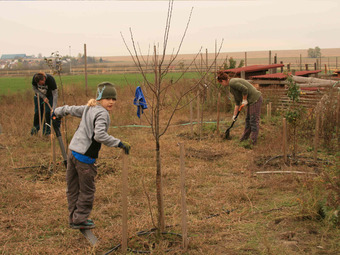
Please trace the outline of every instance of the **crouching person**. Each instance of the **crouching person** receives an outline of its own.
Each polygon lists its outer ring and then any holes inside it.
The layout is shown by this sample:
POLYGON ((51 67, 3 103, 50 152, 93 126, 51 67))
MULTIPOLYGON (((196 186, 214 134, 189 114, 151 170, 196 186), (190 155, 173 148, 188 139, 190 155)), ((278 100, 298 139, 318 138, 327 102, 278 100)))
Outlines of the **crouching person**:
POLYGON ((102 143, 109 147, 121 147, 128 155, 131 147, 128 143, 122 141, 112 136, 107 133, 110 123, 110 117, 109 112, 112 110, 117 98, 117 93, 114 85, 108 82, 102 82, 97 87, 97 94, 96 99, 90 99, 86 105, 80 106, 70 106, 66 105, 55 109, 53 115, 59 118, 70 114, 71 115, 81 118, 81 122, 70 143, 67 164, 66 178, 67 184, 67 195, 70 227, 76 229, 90 229, 95 227, 94 222, 89 217, 93 207, 95 189, 95 177, 97 173, 97 168, 95 164, 102 143))

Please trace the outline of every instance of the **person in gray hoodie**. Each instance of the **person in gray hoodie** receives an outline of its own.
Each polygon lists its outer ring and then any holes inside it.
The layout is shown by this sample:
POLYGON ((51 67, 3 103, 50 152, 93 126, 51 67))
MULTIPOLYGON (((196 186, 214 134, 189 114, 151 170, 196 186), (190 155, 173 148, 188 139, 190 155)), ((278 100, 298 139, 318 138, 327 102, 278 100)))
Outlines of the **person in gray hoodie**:
POLYGON ((89 217, 93 207, 95 188, 95 177, 97 173, 97 168, 95 164, 97 158, 102 144, 111 147, 118 147, 123 149, 126 154, 129 154, 131 148, 130 144, 112 136, 107 133, 110 123, 110 119, 109 112, 112 110, 117 98, 117 93, 113 84, 108 82, 102 82, 97 87, 97 94, 96 99, 90 99, 86 105, 78 106, 70 106, 66 105, 55 109, 53 114, 58 118, 68 115, 79 117, 81 121, 70 143, 67 164, 66 178, 67 184, 67 195, 70 227, 76 229, 90 229, 95 227, 94 222, 89 217))

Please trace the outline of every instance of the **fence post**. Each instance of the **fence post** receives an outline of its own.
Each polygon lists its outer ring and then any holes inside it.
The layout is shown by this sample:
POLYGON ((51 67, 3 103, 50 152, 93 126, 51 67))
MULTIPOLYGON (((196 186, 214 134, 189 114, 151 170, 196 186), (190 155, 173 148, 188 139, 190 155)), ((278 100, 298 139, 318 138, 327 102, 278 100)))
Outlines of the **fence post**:
POLYGON ((300 54, 300 61, 299 66, 299 70, 302 71, 302 54, 300 54))
POLYGON ((201 111, 200 107, 201 103, 200 105, 200 92, 198 89, 197 94, 197 125, 199 136, 200 141, 201 139, 201 127, 202 123, 200 121, 200 109, 201 111))
POLYGON ((283 144, 283 149, 284 163, 287 164, 287 129, 286 118, 283 118, 283 142, 282 140, 283 144))
POLYGON ((127 208, 128 206, 127 196, 128 190, 128 165, 127 167, 128 161, 128 157, 125 153, 124 151, 122 152, 123 158, 122 177, 122 250, 123 254, 127 254, 127 241, 128 237, 127 216, 128 212, 127 208))
POLYGON ((185 181, 186 176, 185 167, 185 159, 184 161, 185 155, 184 144, 180 143, 180 159, 181 179, 181 183, 180 187, 181 191, 181 199, 182 219, 182 245, 184 250, 187 250, 188 245, 187 232, 188 234, 187 225, 187 207, 186 200, 185 181))
POLYGON ((267 119, 269 123, 271 119, 271 107, 272 103, 270 101, 267 105, 267 119))
POLYGON ((245 72, 246 71, 241 71, 241 77, 242 79, 246 79, 245 72))
POLYGON ((337 126, 336 129, 336 134, 338 138, 338 152, 340 149, 340 137, 339 130, 340 122, 339 118, 340 112, 340 94, 338 91, 337 102, 337 109, 336 114, 337 112, 336 119, 337 126))
POLYGON ((190 124, 191 128, 191 135, 193 138, 193 110, 192 101, 191 101, 189 106, 190 108, 190 123, 191 125, 190 124))
POLYGON ((314 161, 317 162, 317 154, 319 138, 320 121, 320 112, 321 108, 319 103, 315 109, 316 111, 316 124, 315 129, 314 146, 314 161))
POLYGON ((221 93, 222 92, 218 91, 217 107, 217 124, 216 129, 217 135, 219 135, 219 131, 220 119, 220 103, 221 93))
POLYGON ((247 52, 245 52, 245 67, 247 67, 247 52))
POLYGON ((51 147, 53 167, 53 173, 56 173, 56 157, 55 142, 54 129, 52 124, 51 127, 51 147))
MULTIPOLYGON (((269 52, 269 60, 268 64, 271 65, 271 63, 272 59, 271 61, 272 56, 271 49, 269 52)), ((269 68, 269 73, 272 74, 273 73, 271 68, 270 70, 269 68)))

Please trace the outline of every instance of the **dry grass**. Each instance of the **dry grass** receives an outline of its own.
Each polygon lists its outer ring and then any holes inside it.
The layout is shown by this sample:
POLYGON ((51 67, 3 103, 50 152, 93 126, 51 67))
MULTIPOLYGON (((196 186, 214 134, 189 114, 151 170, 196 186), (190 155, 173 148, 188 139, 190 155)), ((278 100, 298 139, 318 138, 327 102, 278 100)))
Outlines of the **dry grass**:
MULTIPOLYGON (((302 203, 306 191, 304 187, 316 180, 306 175, 256 175, 255 171, 262 170, 261 159, 281 154, 281 142, 280 127, 269 123, 262 123, 259 143, 253 150, 244 148, 237 140, 242 131, 243 123, 241 118, 232 130, 233 140, 225 141, 205 130, 201 141, 191 137, 189 126, 172 126, 163 138, 161 145, 166 223, 170 232, 181 233, 181 227, 179 151, 178 142, 184 142, 186 150, 186 180, 189 236, 190 240, 189 249, 183 254, 336 254, 340 252, 339 241, 339 229, 317 219, 312 206, 302 203)), ((0 169, 1 173, 0 184, 0 254, 101 254, 120 242, 121 232, 121 150, 103 146, 98 163, 97 189, 94 209, 91 216, 98 227, 93 231, 101 241, 97 247, 91 248, 80 233, 69 228, 67 222, 67 205, 65 193, 65 171, 62 165, 57 165, 57 172, 53 173, 41 166, 48 166, 51 158, 50 140, 29 135, 33 119, 33 95, 29 92, 23 95, 2 97, 0 107, 1 123, 3 132, 0 136, 0 169)), ((156 218, 155 163, 154 142, 149 128, 126 127, 112 128, 109 133, 132 144, 132 152, 129 158, 129 214, 128 218, 130 239, 129 244, 131 248, 144 249, 152 249, 152 254, 164 254, 171 240, 174 248, 167 254, 182 254, 177 237, 167 238, 153 246, 151 236, 136 236, 137 232, 154 228, 150 213, 156 218)), ((136 116, 136 110, 132 103, 134 94, 132 88, 119 89, 121 101, 117 102, 115 111, 112 115, 112 126, 120 126, 140 123, 136 116)), ((85 104, 88 98, 76 88, 67 88, 65 99, 66 104, 73 104, 74 100, 79 104, 85 104)), ((266 167, 266 170, 297 170, 314 172, 315 166, 302 165, 288 166, 278 163, 266 167)), ((189 120, 189 109, 183 109, 174 119, 173 124, 189 120)), ((69 137, 73 134, 79 122, 76 118, 67 117, 69 137)), ((212 112, 205 112, 205 119, 215 119, 216 114, 212 112)), ((230 114, 223 114, 223 118, 231 118, 230 114)), ((58 162, 62 156, 57 149, 58 162)), ((147 124, 143 119, 141 125, 147 124)))

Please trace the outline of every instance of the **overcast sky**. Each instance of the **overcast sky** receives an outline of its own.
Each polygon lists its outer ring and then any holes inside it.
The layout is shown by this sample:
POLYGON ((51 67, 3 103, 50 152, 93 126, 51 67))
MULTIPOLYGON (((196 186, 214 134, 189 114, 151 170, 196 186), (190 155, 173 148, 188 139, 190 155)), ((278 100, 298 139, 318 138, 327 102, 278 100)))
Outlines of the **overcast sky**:
MULTIPOLYGON (((118 1, 0 1, 0 54, 16 54, 23 53, 36 56, 40 53, 44 56, 48 56, 53 52, 58 51, 62 55, 69 55, 76 56, 83 51, 86 42, 88 56, 118 56, 129 55, 121 36, 121 32, 130 45, 129 29, 131 28, 136 42, 138 42, 143 53, 147 54, 149 47, 155 44, 162 45, 169 1, 128 1, 124 0, 118 1)), ((340 0, 287 0, 209 1, 187 1, 175 0, 174 4, 169 41, 168 54, 178 47, 192 8, 193 12, 186 37, 183 43, 180 54, 197 53, 201 47, 211 52, 215 52, 215 40, 219 43, 224 39, 222 52, 293 49, 304 49, 318 47, 322 48, 340 48, 340 0)))

